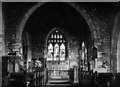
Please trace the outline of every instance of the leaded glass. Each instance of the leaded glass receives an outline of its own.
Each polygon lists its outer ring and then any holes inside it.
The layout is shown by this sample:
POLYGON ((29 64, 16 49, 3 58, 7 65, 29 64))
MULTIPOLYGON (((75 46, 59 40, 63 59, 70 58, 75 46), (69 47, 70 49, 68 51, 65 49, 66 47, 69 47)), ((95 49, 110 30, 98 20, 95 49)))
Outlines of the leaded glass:
POLYGON ((47 44, 48 42, 48 56, 47 60, 52 61, 64 61, 65 59, 65 53, 66 55, 65 48, 65 40, 63 34, 58 30, 56 30, 52 32, 48 38, 49 38, 47 44))

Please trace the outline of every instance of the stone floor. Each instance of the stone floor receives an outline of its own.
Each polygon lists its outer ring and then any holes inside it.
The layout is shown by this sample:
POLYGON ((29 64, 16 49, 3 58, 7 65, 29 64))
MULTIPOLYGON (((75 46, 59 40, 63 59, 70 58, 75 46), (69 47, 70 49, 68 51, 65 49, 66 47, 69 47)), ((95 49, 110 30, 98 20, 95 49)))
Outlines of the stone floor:
MULTIPOLYGON (((35 80, 31 80, 31 85, 27 86, 27 87, 120 87, 120 74, 116 74, 114 79, 110 77, 112 77, 112 75, 108 74, 99 74, 99 75, 96 80, 95 82, 93 79, 86 78, 79 80, 82 81, 78 84, 74 84, 71 82, 74 82, 70 80, 70 81, 65 80, 59 81, 61 80, 57 81, 55 79, 55 82, 53 81, 51 82, 47 81, 49 82, 45 85, 42 85, 42 83, 38 84, 36 85, 38 86, 35 86, 34 81, 35 80), (55 83, 56 81, 58 83, 55 83), (97 85, 95 85, 96 82, 97 85)), ((9 84, 11 85, 6 87, 26 87, 26 80, 24 82, 24 76, 23 78, 20 74, 19 76, 14 74, 14 76, 10 75, 13 77, 14 77, 15 80, 14 81, 10 81, 11 84, 9 84)))

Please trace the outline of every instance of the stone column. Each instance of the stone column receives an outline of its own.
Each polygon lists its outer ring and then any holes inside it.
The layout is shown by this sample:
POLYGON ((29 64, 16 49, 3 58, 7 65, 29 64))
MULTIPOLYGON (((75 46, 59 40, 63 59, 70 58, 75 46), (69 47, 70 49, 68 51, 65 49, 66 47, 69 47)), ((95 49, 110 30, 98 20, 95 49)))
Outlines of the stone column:
POLYGON ((2 86, 2 57, 5 53, 5 51, 4 44, 5 46, 4 41, 4 27, 3 22, 4 24, 2 14, 2 2, 0 2, 0 87, 2 86))

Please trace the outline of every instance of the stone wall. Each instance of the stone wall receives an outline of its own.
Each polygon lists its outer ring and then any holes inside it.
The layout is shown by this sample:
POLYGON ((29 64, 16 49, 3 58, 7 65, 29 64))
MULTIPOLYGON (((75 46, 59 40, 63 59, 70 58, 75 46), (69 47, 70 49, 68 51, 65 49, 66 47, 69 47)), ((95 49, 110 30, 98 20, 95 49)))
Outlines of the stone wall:
POLYGON ((5 37, 4 32, 4 22, 2 12, 2 2, 0 2, 0 86, 2 86, 2 56, 6 55, 5 54, 5 48, 4 41, 5 37))
MULTIPOLYGON (((118 10, 117 8, 117 4, 110 6, 113 6, 113 9, 109 10, 108 11, 109 7, 105 8, 96 8, 98 7, 92 8, 88 8, 90 7, 84 4, 86 3, 76 3, 78 4, 72 3, 68 3, 72 6, 84 17, 88 25, 91 30, 92 35, 94 38, 94 44, 98 49, 98 59, 101 61, 108 61, 109 65, 110 63, 110 49, 111 35, 113 27, 115 17, 118 10)), ((4 17, 3 17, 5 22, 4 27, 5 25, 5 38, 6 54, 7 52, 8 42, 16 40, 15 41, 15 43, 21 43, 20 37, 21 38, 22 31, 24 28, 24 24, 25 26, 26 22, 34 11, 44 3, 38 3, 34 8, 33 6, 37 3, 16 3, 14 6, 14 3, 10 4, 8 3, 4 3, 3 8, 3 13, 4 17)), ((44 49, 46 48, 42 47, 40 48, 42 49, 37 49, 39 48, 39 44, 36 48, 37 52, 35 52, 39 57, 43 57, 44 56, 40 56, 44 54, 44 52, 41 52, 43 48, 44 49)), ((18 47, 19 49, 19 44, 18 47)), ((45 35, 44 37, 46 37, 45 35)))
MULTIPOLYGON (((114 23, 115 18, 118 11, 118 5, 117 3, 113 3, 115 4, 111 6, 114 6, 109 10, 110 7, 108 5, 108 7, 106 6, 102 8, 103 7, 99 8, 100 7, 92 9, 90 8, 87 9, 91 17, 91 20, 92 18, 94 25, 95 23, 95 28, 97 33, 96 37, 98 38, 95 39, 95 43, 94 43, 98 50, 98 62, 102 62, 103 63, 105 61, 107 61, 110 68, 111 64, 111 58, 110 60, 111 56, 110 57, 111 53, 111 40, 112 34, 114 23)), ((107 4, 102 3, 101 4, 105 5, 107 4)), ((99 3, 98 5, 100 5, 99 3)))

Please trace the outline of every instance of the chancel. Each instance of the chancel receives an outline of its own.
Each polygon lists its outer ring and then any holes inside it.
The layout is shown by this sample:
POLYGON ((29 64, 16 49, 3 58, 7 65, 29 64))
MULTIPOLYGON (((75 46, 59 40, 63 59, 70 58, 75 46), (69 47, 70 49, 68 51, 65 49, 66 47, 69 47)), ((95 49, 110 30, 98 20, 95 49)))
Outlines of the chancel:
POLYGON ((58 87, 62 87, 60 86, 67 87, 120 87, 120 37, 120 7, 119 3, 111 2, 104 3, 88 2, 10 2, 0 2, 0 17, 2 21, 0 24, 0 70, 1 68, 0 75, 0 81, 1 79, 0 86, 3 87, 58 87))

